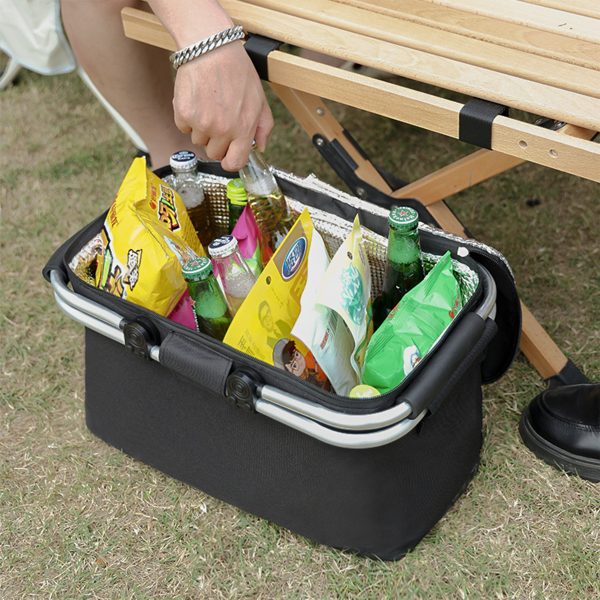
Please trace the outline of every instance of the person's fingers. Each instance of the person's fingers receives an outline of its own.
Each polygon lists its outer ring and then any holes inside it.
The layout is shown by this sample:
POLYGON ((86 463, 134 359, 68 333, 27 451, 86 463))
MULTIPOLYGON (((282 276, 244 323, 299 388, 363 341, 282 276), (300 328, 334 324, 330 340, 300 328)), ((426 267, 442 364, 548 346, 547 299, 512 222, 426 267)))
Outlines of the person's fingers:
POLYGON ((191 134, 191 140, 194 145, 199 146, 206 147, 210 139, 208 135, 204 132, 200 130, 194 129, 191 134))
POLYGON ((243 138, 237 138, 230 144, 225 156, 221 161, 221 167, 227 171, 238 171, 244 167, 248 162, 248 158, 252 145, 252 139, 247 137, 243 138))
POLYGON ((187 120, 183 118, 179 111, 174 107, 174 121, 177 128, 183 133, 192 133, 192 128, 187 120))
POLYGON ((268 138, 274 126, 274 122, 271 111, 267 103, 265 104, 259 118, 254 138, 259 151, 264 152, 267 144, 268 138))
POLYGON ((231 140, 230 136, 222 136, 218 137, 214 136, 216 137, 211 137, 205 145, 206 149, 206 153, 209 158, 213 160, 221 161, 227 153, 231 140))

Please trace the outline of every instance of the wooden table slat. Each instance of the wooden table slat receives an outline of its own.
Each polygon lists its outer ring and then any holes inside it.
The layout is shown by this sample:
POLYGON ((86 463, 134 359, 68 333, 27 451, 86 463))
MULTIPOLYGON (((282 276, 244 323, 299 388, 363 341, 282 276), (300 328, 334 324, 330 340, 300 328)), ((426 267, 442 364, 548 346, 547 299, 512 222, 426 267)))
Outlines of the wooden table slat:
POLYGON ((503 73, 595 97, 600 99, 600 70, 593 70, 479 40, 416 23, 327 0, 305 0, 301 3, 291 3, 286 0, 246 0, 248 3, 292 15, 396 44, 499 72, 501 78, 503 73))
POLYGON ((552 8, 579 15, 600 19, 600 2, 597 0, 520 0, 532 4, 552 8))
POLYGON ((495 0, 424 0, 435 5, 457 9, 477 15, 484 15, 499 21, 524 25, 532 28, 559 34, 571 38, 590 41, 596 43, 600 43, 600 24, 597 19, 583 16, 572 13, 531 4, 517 0, 503 0, 499 2, 495 0))
POLYGON ((391 16, 496 44, 593 69, 597 69, 600 64, 600 45, 587 41, 570 38, 558 33, 553 33, 517 24, 497 20, 484 15, 479 15, 430 3, 424 0, 357 0, 332 0, 341 5, 350 5, 366 9, 372 12, 391 16))
POLYGON ((245 24, 248 30, 289 43, 363 64, 405 77, 472 96, 478 97, 543 116, 567 122, 594 130, 600 130, 600 100, 509 75, 499 78, 497 73, 483 68, 440 57, 357 34, 341 31, 336 28, 255 6, 236 0, 222 0, 222 4, 235 21, 245 24))
MULTIPOLYGON (((458 138, 458 118, 462 105, 456 102, 406 88, 399 85, 370 78, 275 50, 269 57, 269 68, 271 80, 275 83, 407 123, 454 138, 458 138)), ((600 182, 600 144, 574 138, 505 117, 498 117, 493 124, 492 148, 497 151, 581 177, 600 182)), ((130 38, 171 50, 175 48, 175 43, 154 15, 134 9, 123 9, 123 22, 126 35, 130 38)), ((267 22, 263 34, 269 35, 267 22)), ((239 15, 232 14, 234 20, 239 21, 239 15)))

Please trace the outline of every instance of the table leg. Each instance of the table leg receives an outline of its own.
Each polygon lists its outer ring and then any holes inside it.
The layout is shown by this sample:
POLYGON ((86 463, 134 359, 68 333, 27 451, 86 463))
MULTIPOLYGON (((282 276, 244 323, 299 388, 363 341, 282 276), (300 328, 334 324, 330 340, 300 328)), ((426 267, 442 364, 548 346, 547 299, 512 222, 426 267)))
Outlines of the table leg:
POLYGON ((271 87, 279 98, 296 120, 304 129, 311 139, 317 134, 331 141, 336 140, 343 148, 356 165, 355 173, 358 178, 387 194, 392 192, 391 188, 370 160, 364 156, 347 137, 343 128, 321 98, 280 85, 271 83, 271 87))

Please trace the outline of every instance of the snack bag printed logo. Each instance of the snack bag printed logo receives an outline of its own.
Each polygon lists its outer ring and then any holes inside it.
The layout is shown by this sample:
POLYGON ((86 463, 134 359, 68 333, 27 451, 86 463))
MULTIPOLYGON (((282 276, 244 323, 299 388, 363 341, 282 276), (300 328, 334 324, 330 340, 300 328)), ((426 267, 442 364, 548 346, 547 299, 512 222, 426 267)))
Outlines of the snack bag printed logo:
POLYGON ((161 185, 160 188, 160 197, 158 202, 157 213, 159 220, 167 226, 172 232, 178 230, 181 226, 178 217, 175 202, 175 194, 173 190, 165 186, 161 185))
POLYGON ((123 279, 124 284, 129 286, 131 290, 133 290, 139 278, 139 272, 142 256, 142 250, 137 250, 129 249, 127 259, 127 272, 123 279))
POLYGON ((364 312, 366 309, 364 297, 363 281, 357 268, 352 263, 341 273, 341 278, 343 286, 342 295, 342 303, 352 321, 359 326, 364 319, 364 312))
POLYGON ((114 295, 116 295, 122 298, 125 296, 125 292, 123 280, 123 269, 116 259, 110 246, 107 246, 104 256, 102 274, 99 283, 100 288, 114 295))
POLYGON ((307 241, 305 237, 301 237, 293 243, 286 256, 283 262, 281 273, 284 280, 287 281, 293 277, 299 269, 301 265, 306 252, 307 245, 307 241))
POLYGON ((103 287, 104 290, 112 294, 120 297, 124 297, 124 288, 122 276, 122 271, 120 266, 116 265, 113 271, 109 274, 103 287))
POLYGON ((135 250, 131 249, 128 251, 127 264, 126 268, 119 264, 110 248, 107 248, 104 258, 103 272, 99 287, 104 290, 112 294, 123 298, 127 298, 127 291, 126 286, 133 290, 139 279, 139 272, 142 256, 142 250, 135 250))
POLYGON ((404 374, 407 375, 411 372, 420 361, 421 359, 421 353, 415 344, 406 347, 403 353, 403 366, 404 374))

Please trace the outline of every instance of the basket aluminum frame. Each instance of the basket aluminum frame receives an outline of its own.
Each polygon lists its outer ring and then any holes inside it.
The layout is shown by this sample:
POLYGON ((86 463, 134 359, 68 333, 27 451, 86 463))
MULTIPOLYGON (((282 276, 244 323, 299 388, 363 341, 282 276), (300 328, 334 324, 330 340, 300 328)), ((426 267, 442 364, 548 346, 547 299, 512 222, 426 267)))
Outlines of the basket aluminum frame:
MULTIPOLYGON (((364 415, 348 414, 332 410, 269 385, 261 385, 256 388, 252 403, 256 412, 327 444, 348 449, 363 449, 381 446, 394 442, 409 433, 425 417, 427 409, 411 419, 412 407, 408 402, 402 402, 382 411, 364 415)), ((122 345, 126 345, 124 328, 128 321, 125 317, 90 300, 70 289, 64 273, 55 268, 49 275, 57 305, 69 317, 88 328, 122 345)), ((496 287, 494 279, 486 269, 479 265, 485 296, 474 312, 483 320, 494 317, 496 298, 496 287)), ((148 348, 150 359, 161 363, 161 345, 153 345, 148 348)))

